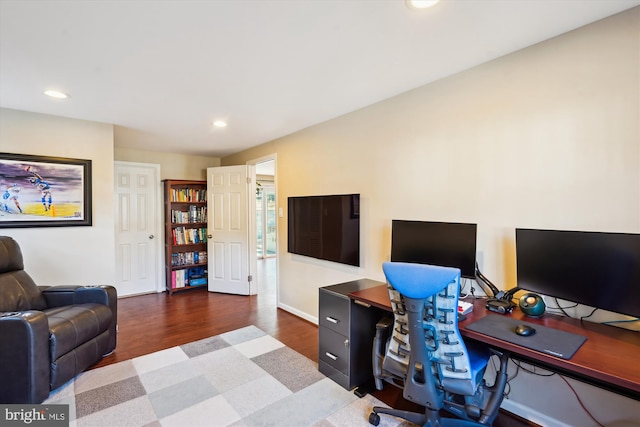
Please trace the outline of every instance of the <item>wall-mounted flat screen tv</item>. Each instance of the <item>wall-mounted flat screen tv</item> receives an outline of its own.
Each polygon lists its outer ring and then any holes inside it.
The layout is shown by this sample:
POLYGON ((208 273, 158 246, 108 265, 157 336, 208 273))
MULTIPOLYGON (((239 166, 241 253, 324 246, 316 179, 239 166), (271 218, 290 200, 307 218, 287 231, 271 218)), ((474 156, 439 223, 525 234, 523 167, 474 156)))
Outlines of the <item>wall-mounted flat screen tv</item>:
POLYGON ((355 266, 360 266, 360 194, 347 194, 343 195, 332 195, 288 197, 288 253, 296 254, 355 266))
POLYGON ((529 229, 516 229, 517 286, 526 290, 618 313, 640 317, 640 234, 551 230, 529 229))
POLYGON ((462 271, 460 276, 475 279, 476 263, 476 240, 477 224, 420 221, 392 220, 392 230, 391 261, 416 263, 458 268, 462 271))

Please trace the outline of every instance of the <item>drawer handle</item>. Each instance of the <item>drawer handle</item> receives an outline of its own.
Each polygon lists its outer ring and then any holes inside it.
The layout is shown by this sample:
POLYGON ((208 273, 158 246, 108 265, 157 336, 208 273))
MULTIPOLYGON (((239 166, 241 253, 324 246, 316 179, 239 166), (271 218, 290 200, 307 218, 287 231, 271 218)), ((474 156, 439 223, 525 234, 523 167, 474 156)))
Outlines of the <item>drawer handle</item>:
POLYGON ((325 355, 331 359, 335 361, 339 358, 331 353, 327 352, 325 352, 325 355))
POLYGON ((355 304, 357 304, 364 307, 369 308, 371 307, 371 305, 367 303, 357 300, 353 300, 355 304))
POLYGON ((337 324, 339 323, 339 320, 329 316, 328 317, 327 315, 326 320, 332 323, 337 324))

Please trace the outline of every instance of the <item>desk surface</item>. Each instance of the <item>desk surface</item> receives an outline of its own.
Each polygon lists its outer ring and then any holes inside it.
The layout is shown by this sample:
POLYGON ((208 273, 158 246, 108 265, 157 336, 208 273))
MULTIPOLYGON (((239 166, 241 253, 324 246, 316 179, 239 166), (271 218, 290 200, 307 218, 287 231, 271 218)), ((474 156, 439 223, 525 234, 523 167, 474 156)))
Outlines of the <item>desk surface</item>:
MULTIPOLYGON (((582 335, 588 338, 571 359, 566 360, 533 350, 466 329, 465 326, 491 313, 485 307, 485 299, 475 299, 474 310, 468 314, 465 320, 459 322, 459 327, 462 335, 511 352, 513 357, 524 360, 543 367, 578 378, 584 381, 640 401, 640 333, 614 327, 547 313, 539 318, 525 316, 517 307, 509 316, 528 322, 582 335)), ((391 312, 390 302, 386 285, 382 285, 349 293, 350 298, 372 305, 391 312)))

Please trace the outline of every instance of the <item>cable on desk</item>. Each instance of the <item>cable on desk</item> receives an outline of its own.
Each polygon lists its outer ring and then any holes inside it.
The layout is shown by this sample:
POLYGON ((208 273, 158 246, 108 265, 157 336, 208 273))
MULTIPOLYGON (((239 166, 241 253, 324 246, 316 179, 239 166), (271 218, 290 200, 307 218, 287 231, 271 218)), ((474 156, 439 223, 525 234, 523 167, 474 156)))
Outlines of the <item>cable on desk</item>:
MULTIPOLYGON (((556 305, 556 307, 548 307, 551 309, 558 309, 567 317, 572 318, 574 317, 570 315, 564 310, 570 308, 574 308, 581 305, 577 303, 573 304, 575 305, 562 307, 559 303, 557 297, 553 297, 554 301, 556 305)), ((589 314, 585 316, 582 316, 578 319, 581 321, 590 317, 599 309, 596 306, 589 314)))
POLYGON ((586 315, 587 316, 582 316, 580 317, 580 321, 581 321, 590 317, 599 309, 597 307, 593 309, 590 314, 586 315))
MULTIPOLYGON (((558 303, 558 298, 554 297, 553 299, 557 307, 548 306, 547 309, 552 310, 557 309, 561 311, 564 315, 568 317, 573 318, 573 316, 569 315, 565 310, 565 309, 578 307, 580 304, 576 303, 570 306, 561 306, 559 302, 558 303)), ((640 318, 637 317, 632 319, 624 319, 607 321, 599 322, 600 324, 609 325, 613 325, 619 323, 632 323, 640 321, 640 318)), ((592 316, 599 308, 594 308, 591 313, 585 316, 580 317, 579 320, 583 320, 588 318, 592 316)))
POLYGON ((578 307, 579 306, 578 302, 573 305, 569 306, 561 306, 559 302, 557 297, 554 297, 553 299, 556 305, 556 307, 548 307, 548 309, 559 309, 565 316, 570 317, 572 317, 564 310, 566 309, 578 307))

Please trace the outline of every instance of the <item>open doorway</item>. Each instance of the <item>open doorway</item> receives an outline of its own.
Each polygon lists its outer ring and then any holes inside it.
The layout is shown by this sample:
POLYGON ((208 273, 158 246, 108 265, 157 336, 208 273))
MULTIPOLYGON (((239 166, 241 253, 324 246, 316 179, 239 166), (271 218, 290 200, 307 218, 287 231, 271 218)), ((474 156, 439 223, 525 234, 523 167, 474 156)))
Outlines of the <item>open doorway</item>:
POLYGON ((276 174, 276 155, 272 154, 246 163, 255 165, 256 177, 256 223, 255 231, 258 271, 258 293, 273 295, 277 305, 277 226, 278 216, 276 174))

